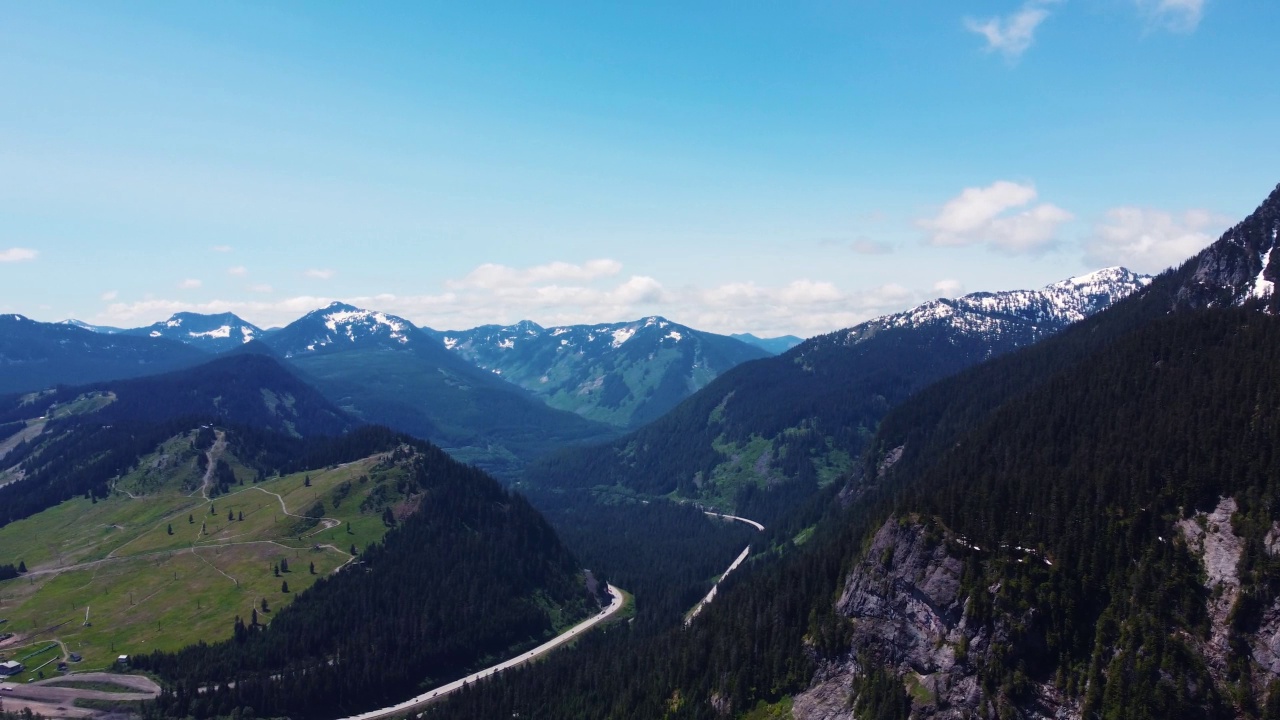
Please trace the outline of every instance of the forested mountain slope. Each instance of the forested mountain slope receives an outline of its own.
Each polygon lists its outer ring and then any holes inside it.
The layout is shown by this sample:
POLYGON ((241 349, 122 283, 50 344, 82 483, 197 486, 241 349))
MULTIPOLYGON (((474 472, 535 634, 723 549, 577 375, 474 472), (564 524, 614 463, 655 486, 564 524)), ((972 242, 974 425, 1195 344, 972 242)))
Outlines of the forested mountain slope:
POLYGON ((131 468, 138 458, 152 451, 158 444, 198 422, 215 422, 261 428, 292 436, 336 435, 356 425, 348 416, 268 356, 245 353, 219 358, 196 368, 145 378, 121 380, 0 398, 0 423, 22 422, 26 439, 0 458, 0 525, 31 514, 75 496, 105 497, 110 479, 131 468))
MULTIPOLYGON (((767 532, 774 552, 740 570, 691 630, 653 637, 623 655, 606 635, 578 656, 507 678, 439 710, 482 719, 544 711, 563 718, 723 717, 873 718, 941 717, 1280 718, 1276 637, 1280 629, 1278 458, 1280 403, 1280 323, 1266 297, 1253 297, 1259 266, 1244 272, 1203 272, 1242 238, 1275 238, 1278 192, 1256 213, 1187 264, 1154 280, 1148 289, 1054 338, 948 378, 894 410, 810 537, 798 548, 767 532), (1212 295, 1213 308, 1193 298, 1212 295)), ((1247 246, 1244 260, 1263 253, 1247 246)))
POLYGON ((455 354, 528 390, 550 406, 621 428, 634 428, 657 418, 719 375, 745 361, 766 357, 772 353, 736 339, 698 330, 656 316, 621 323, 544 328, 527 320, 512 326, 487 325, 463 331, 429 331, 455 354))
POLYGON ((136 665, 162 675, 171 686, 151 711, 165 717, 229 715, 236 709, 250 707, 263 716, 331 718, 399 701, 425 688, 459 677, 490 659, 519 653, 596 609, 595 600, 588 595, 578 565, 546 523, 521 496, 510 494, 480 470, 459 464, 438 448, 402 437, 399 441, 414 453, 405 489, 417 498, 416 509, 388 532, 383 543, 360 549, 358 563, 319 582, 276 615, 266 628, 239 627, 233 640, 135 658, 136 665))
POLYGON ((514 473, 532 457, 569 444, 611 436, 609 428, 567 412, 552 409, 517 387, 447 351, 443 345, 402 318, 335 303, 265 336, 263 341, 334 403, 361 420, 390 426, 441 445, 464 462, 473 462, 496 472, 514 473))
POLYGON ((1143 287, 1149 280, 1117 267, 1053 284, 1039 291, 977 293, 954 300, 939 300, 851 328, 811 339, 783 355, 735 367, 656 422, 607 445, 571 449, 537 462, 526 471, 524 481, 542 487, 618 485, 638 493, 697 498, 762 519, 846 474, 887 411, 929 383, 994 356, 1031 344, 1143 287))

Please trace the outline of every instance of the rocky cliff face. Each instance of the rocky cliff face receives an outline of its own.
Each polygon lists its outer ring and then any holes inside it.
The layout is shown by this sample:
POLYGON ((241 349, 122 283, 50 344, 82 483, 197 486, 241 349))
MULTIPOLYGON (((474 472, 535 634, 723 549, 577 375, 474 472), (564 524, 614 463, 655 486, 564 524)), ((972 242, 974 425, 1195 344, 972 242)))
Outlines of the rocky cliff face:
MULTIPOLYGON (((1082 718, 1081 699, 1068 696, 1052 684, 1018 676, 1013 685, 983 677, 994 668, 1007 669, 1011 663, 1009 651, 1034 653, 1036 638, 1018 634, 1017 627, 1029 625, 1037 612, 1033 606, 1019 615, 1000 603, 1000 583, 984 588, 965 587, 966 563, 976 567, 994 548, 980 548, 940 528, 894 518, 882 525, 861 559, 848 576, 835 610, 849 620, 851 639, 847 652, 823 660, 809 688, 793 700, 795 720, 855 720, 861 679, 875 666, 901 678, 911 702, 911 717, 942 719, 1016 717, 1038 720, 1082 718), (983 622, 974 622, 971 610, 975 601, 997 609, 983 622)), ((1175 536, 1164 540, 1185 543, 1187 550, 1203 564, 1209 629, 1203 633, 1172 629, 1206 665, 1220 693, 1241 692, 1232 664, 1232 644, 1243 645, 1251 656, 1253 707, 1263 707, 1280 674, 1280 597, 1268 599, 1257 628, 1244 633, 1232 624, 1242 594, 1239 568, 1246 544, 1231 526, 1238 503, 1228 496, 1213 511, 1178 522, 1175 536)), ((1031 549, 1013 547, 998 549, 1018 562, 1052 563, 1031 549)), ((1266 551, 1273 556, 1280 554, 1280 525, 1278 521, 1265 538, 1266 551)))
POLYGON ((1274 253, 1280 234, 1280 188, 1279 186, 1255 212, 1225 233, 1221 238, 1190 260, 1189 272, 1176 296, 1176 304, 1192 308, 1243 304, 1247 302, 1259 302, 1265 312, 1274 313, 1280 310, 1280 296, 1275 291, 1275 284, 1280 278, 1280 256, 1274 253))
MULTIPOLYGON (((1006 623, 974 624, 965 613, 969 600, 962 595, 963 551, 981 549, 967 547, 964 540, 916 523, 892 519, 879 529, 864 557, 848 577, 836 610, 850 620, 853 638, 848 655, 825 662, 809 689, 795 699, 793 714, 797 720, 852 720, 857 699, 857 677, 866 671, 865 664, 876 663, 901 676, 912 699, 913 718, 961 718, 985 716, 1010 703, 1007 698, 985 692, 978 670, 988 662, 992 648, 1010 640, 1006 623)), ((1023 718, 1061 718, 1078 716, 1077 705, 1064 699, 1052 686, 1030 684, 1028 699, 1019 703, 1023 718)), ((1028 552, 1027 561, 1045 562, 1028 552)), ((994 596, 999 587, 986 589, 994 596)))

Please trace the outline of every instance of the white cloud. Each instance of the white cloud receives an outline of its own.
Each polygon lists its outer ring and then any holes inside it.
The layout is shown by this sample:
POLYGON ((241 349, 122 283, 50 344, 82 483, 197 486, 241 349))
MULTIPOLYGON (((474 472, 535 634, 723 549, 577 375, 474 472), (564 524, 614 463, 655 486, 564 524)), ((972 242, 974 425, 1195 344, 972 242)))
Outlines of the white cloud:
POLYGON ((985 243, 994 248, 1012 254, 1042 251, 1054 244, 1059 227, 1074 218, 1070 213, 1052 204, 1044 203, 1029 207, 1038 197, 1035 186, 998 180, 990 186, 966 188, 961 194, 946 203, 935 217, 917 221, 917 225, 929 233, 929 243, 936 246, 960 246, 985 243))
POLYGON ((492 288, 533 285, 538 283, 576 281, 588 281, 616 275, 621 272, 622 266, 618 261, 607 259, 595 259, 579 265, 558 261, 522 269, 491 263, 482 264, 462 279, 449 282, 450 287, 461 288, 469 287, 484 288, 492 288))
POLYGON ((852 243, 850 247, 856 253, 864 255, 875 255, 892 253, 893 249, 892 246, 886 243, 874 241, 867 238, 859 238, 852 243))
POLYGON ((304 275, 309 278, 324 280, 331 279, 337 273, 330 269, 321 269, 313 268, 305 271, 304 275))
POLYGON ((100 299, 103 301, 109 302, 115 300, 118 296, 118 291, 113 290, 111 291, 107 291, 101 294, 100 299))
POLYGON ((189 278, 182 281, 178 284, 178 289, 195 289, 202 286, 202 281, 198 279, 189 278))
POLYGON ((1129 206, 1115 208, 1107 212, 1105 220, 1097 224, 1085 247, 1085 262, 1091 266, 1123 265, 1135 271, 1154 273, 1184 261, 1211 243, 1229 224, 1228 220, 1203 210, 1191 210, 1178 215, 1164 211, 1129 206))
POLYGON ((1035 33, 1040 24, 1050 15, 1048 7, 1059 0, 1028 0, 1016 11, 1004 17, 994 17, 983 20, 968 18, 964 19, 965 29, 983 36, 987 43, 985 48, 986 52, 999 52, 1011 60, 1016 60, 1033 44, 1035 33))
POLYGON ((30 261, 37 259, 38 251, 32 249, 15 247, 3 250, 0 250, 0 263, 30 261))
POLYGON ((1196 30, 1203 15, 1205 0, 1135 0, 1139 9, 1153 26, 1177 33, 1190 33, 1196 30))
MULTIPOLYGON (((546 326, 574 324, 613 323, 657 314, 696 328, 722 333, 751 331, 768 335, 795 334, 809 336, 853 325, 883 314, 899 311, 929 297, 927 287, 911 288, 893 284, 862 290, 849 290, 822 278, 803 278, 769 284, 742 282, 705 287, 693 286, 669 287, 654 277, 636 273, 619 278, 621 263, 569 265, 553 263, 515 271, 522 283, 488 283, 494 276, 476 269, 434 294, 406 295, 384 294, 339 298, 354 305, 399 315, 419 325, 442 330, 464 329, 490 323, 508 324, 527 318, 546 326), (575 282, 564 278, 574 276, 589 279, 575 282)), ((90 321, 106 325, 135 327, 166 318, 178 311, 206 313, 233 312, 263 327, 283 325, 338 298, 315 296, 280 297, 262 294, 239 300, 184 301, 180 297, 162 298, 146 297, 133 303, 107 300, 103 310, 90 321)), ((267 285, 248 285, 249 291, 271 293, 267 285)))
POLYGON ((217 245, 212 247, 212 250, 216 252, 225 253, 231 252, 233 248, 228 245, 217 245))
POLYGON ((113 302, 108 305, 104 311, 95 316, 95 323, 122 326, 138 326, 164 319, 175 313, 184 311, 210 314, 233 312, 252 321, 268 324, 283 324, 296 319, 306 313, 329 304, 334 298, 306 296, 301 296, 274 302, 258 301, 234 301, 216 300, 198 303, 169 299, 150 298, 132 303, 113 302))
POLYGON ((933 285, 933 289, 941 297, 953 298, 963 294, 964 286, 960 281, 955 279, 944 279, 937 282, 933 285))
POLYGON ((228 274, 234 276, 239 277, 243 277, 247 275, 249 270, 244 266, 236 266, 228 268, 228 274))

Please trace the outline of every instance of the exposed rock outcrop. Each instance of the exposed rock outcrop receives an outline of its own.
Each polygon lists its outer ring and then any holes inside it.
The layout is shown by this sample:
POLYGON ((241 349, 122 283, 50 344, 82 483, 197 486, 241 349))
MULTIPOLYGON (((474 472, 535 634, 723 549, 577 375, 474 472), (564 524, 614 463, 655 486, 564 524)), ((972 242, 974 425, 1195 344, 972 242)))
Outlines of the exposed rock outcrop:
MULTIPOLYGON (((959 718, 985 715, 1000 699, 984 697, 977 671, 994 642, 1006 642, 1008 633, 998 622, 991 626, 974 626, 965 615, 966 601, 960 593, 964 562, 954 549, 965 549, 961 541, 917 523, 892 519, 880 528, 860 563, 851 572, 835 609, 852 623, 853 640, 847 656, 825 662, 808 690, 795 698, 793 713, 797 720, 841 720, 854 718, 855 678, 864 670, 859 664, 865 659, 884 665, 903 678, 912 698, 914 718, 959 718)), ((1064 718, 1078 716, 1078 707, 1062 698, 1052 687, 1031 683, 1029 700, 1021 704, 1023 718, 1064 718)))

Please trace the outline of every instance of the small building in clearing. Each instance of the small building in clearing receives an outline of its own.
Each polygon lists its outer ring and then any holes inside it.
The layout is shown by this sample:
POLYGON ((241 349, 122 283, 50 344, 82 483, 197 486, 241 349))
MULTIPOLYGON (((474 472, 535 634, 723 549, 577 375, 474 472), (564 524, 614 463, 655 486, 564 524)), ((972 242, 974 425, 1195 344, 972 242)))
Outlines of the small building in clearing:
POLYGON ((20 663, 15 661, 8 661, 6 662, 0 663, 0 675, 5 677, 19 674, 24 670, 24 666, 20 663))

